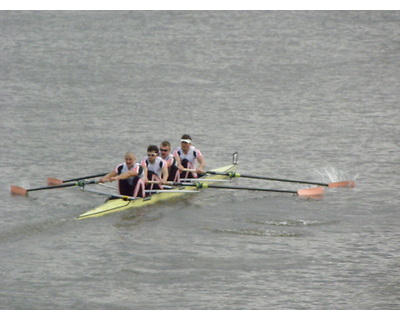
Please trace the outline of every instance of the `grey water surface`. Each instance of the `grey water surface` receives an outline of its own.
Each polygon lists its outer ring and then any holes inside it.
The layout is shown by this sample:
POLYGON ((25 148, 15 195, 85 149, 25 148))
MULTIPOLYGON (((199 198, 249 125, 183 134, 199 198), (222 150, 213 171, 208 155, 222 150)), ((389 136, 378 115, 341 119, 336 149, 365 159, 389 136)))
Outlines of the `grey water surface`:
MULTIPOLYGON (((399 133, 400 69, 400 13, 396 11, 13 11, 0 11, 0 18, 0 180, 0 256, 1 262, 0 309, 385 309, 398 309, 400 305, 399 133), (47 176, 65 179, 109 171, 122 161, 126 151, 134 151, 140 159, 145 156, 147 146, 169 139, 175 147, 184 133, 192 135, 194 145, 204 153, 208 169, 230 164, 232 152, 239 152, 239 173, 311 181, 356 180, 356 188, 327 188, 322 199, 301 199, 290 194, 209 189, 180 200, 92 219, 76 220, 78 215, 102 203, 106 197, 82 192, 75 188, 31 192, 28 197, 10 196, 10 184, 30 188, 45 186, 47 176)), ((239 178, 232 185, 292 190, 311 187, 307 185, 239 178)))

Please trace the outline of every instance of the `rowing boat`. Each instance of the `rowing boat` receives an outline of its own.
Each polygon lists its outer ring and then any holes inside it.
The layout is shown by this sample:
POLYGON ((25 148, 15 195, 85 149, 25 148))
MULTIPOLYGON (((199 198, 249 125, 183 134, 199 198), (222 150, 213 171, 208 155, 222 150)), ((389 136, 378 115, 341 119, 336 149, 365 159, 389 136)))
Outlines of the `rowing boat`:
MULTIPOLYGON (((193 186, 177 186, 171 189, 171 191, 175 190, 180 192, 155 193, 144 198, 137 198, 133 199, 129 197, 125 197, 121 198, 108 200, 103 204, 92 209, 78 216, 77 219, 82 219, 103 216, 112 213, 135 208, 139 208, 151 205, 163 201, 174 199, 185 195, 185 193, 180 191, 196 191, 199 187, 193 186)), ((213 171, 220 173, 225 173, 234 171, 237 166, 237 152, 233 156, 233 163, 229 165, 214 169, 213 171)), ((226 180, 231 178, 227 175, 222 175, 215 174, 202 177, 202 180, 207 180, 207 184, 217 183, 220 180, 226 180)))
MULTIPOLYGON (((281 179, 241 174, 234 172, 237 166, 237 161, 238 155, 234 152, 232 164, 204 172, 207 174, 199 179, 189 179, 189 181, 174 182, 168 183, 165 189, 159 190, 144 190, 149 195, 144 198, 133 197, 87 189, 86 185, 96 184, 116 189, 115 187, 106 185, 95 180, 86 180, 87 178, 101 176, 99 175, 92 175, 68 180, 64 180, 53 178, 48 178, 48 182, 49 186, 28 189, 18 186, 10 186, 11 195, 20 195, 27 196, 29 192, 78 186, 84 191, 108 196, 109 198, 105 203, 82 214, 77 217, 79 219, 104 216, 104 215, 133 208, 139 208, 154 204, 158 202, 172 199, 180 197, 187 193, 196 193, 203 188, 256 191, 285 193, 294 194, 302 198, 321 198, 324 193, 324 186, 331 187, 354 187, 354 181, 345 181, 327 184, 323 183, 316 183, 307 181, 295 180, 281 179), (223 182, 236 177, 259 179, 308 184, 315 184, 320 186, 311 188, 295 190, 269 189, 256 187, 226 186, 218 185, 218 182, 223 182), (73 182, 65 183, 69 181, 75 181, 73 182)), ((193 169, 186 169, 183 171, 193 171, 193 169)), ((148 183, 153 183, 156 181, 151 181, 148 183)))

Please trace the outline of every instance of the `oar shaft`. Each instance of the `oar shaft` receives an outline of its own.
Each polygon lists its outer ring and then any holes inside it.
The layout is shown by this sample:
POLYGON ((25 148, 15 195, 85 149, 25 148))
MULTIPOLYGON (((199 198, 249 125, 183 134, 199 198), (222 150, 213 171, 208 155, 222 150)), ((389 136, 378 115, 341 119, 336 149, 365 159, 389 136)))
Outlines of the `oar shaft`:
POLYGON ((86 192, 88 192, 101 195, 105 195, 110 197, 119 198, 125 200, 134 200, 139 199, 138 197, 134 197, 123 195, 116 194, 103 192, 99 191, 91 190, 82 188, 81 191, 86 192))
POLYGON ((273 181, 288 182, 292 183, 309 184, 324 186, 330 186, 326 183, 317 182, 313 182, 300 180, 285 179, 277 178, 266 177, 250 175, 247 175, 234 172, 224 172, 206 171, 206 173, 217 175, 226 175, 233 178, 236 177, 248 178, 255 179, 266 180, 273 181))
POLYGON ((248 187, 228 186, 210 185, 202 183, 183 183, 171 182, 170 185, 175 185, 175 186, 179 185, 184 186, 193 186, 198 189, 203 188, 216 188, 220 189, 241 190, 255 191, 274 192, 285 193, 296 194, 300 196, 306 197, 310 197, 321 196, 324 192, 324 188, 321 186, 307 189, 303 189, 295 191, 290 190, 270 189, 260 188, 248 187))
POLYGON ((62 184, 60 185, 48 186, 36 188, 27 189, 17 186, 11 186, 11 190, 10 190, 13 195, 27 195, 28 192, 35 191, 51 189, 62 188, 76 186, 83 186, 87 184, 91 184, 96 183, 98 182, 94 180, 90 181, 80 181, 72 183, 62 184))
POLYGON ((213 182, 211 183, 220 182, 224 182, 228 183, 232 182, 232 180, 226 179, 200 179, 197 178, 193 179, 180 179, 181 182, 191 183, 202 182, 213 182))
POLYGON ((83 180, 88 179, 99 177, 106 175, 108 172, 104 173, 98 174, 95 175, 92 175, 81 177, 65 180, 62 180, 64 184, 65 183, 75 181, 83 180))
POLYGON ((184 186, 194 186, 200 189, 201 188, 214 188, 223 189, 240 190, 261 191, 273 192, 277 192, 288 193, 297 194, 297 191, 286 190, 270 189, 261 188, 247 187, 230 186, 226 186, 210 185, 202 183, 182 183, 173 182, 169 183, 172 185, 179 186, 179 185, 184 186))
POLYGON ((200 191, 192 190, 176 190, 170 189, 166 190, 162 189, 162 190, 157 189, 154 189, 150 190, 145 190, 146 193, 197 193, 200 191))
POLYGON ((259 191, 273 192, 288 193, 297 194, 297 191, 286 190, 270 189, 260 188, 248 187, 244 187, 226 186, 208 185, 207 188, 229 189, 234 190, 240 190, 259 191))
POLYGON ((310 184, 323 186, 327 186, 329 185, 325 183, 315 182, 306 181, 298 180, 286 179, 276 178, 264 177, 258 176, 246 175, 240 174, 240 177, 247 178, 265 180, 275 181, 284 182, 296 183, 305 184, 310 184))
POLYGON ((73 186, 76 186, 77 184, 75 181, 74 183, 70 183, 59 185, 50 186, 35 188, 25 190, 28 192, 42 190, 50 189, 61 188, 73 186))

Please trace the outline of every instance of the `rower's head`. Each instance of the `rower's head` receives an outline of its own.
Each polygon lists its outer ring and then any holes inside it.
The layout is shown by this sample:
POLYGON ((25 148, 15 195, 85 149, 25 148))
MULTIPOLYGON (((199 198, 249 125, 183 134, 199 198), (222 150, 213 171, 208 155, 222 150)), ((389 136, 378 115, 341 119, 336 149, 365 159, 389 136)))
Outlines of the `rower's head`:
POLYGON ((159 154, 159 150, 157 146, 155 145, 149 145, 147 149, 147 154, 148 158, 150 161, 154 161, 159 154))
POLYGON ((159 151, 160 149, 160 154, 162 158, 166 158, 171 152, 171 145, 169 141, 163 141, 160 146, 159 151))
POLYGON ((192 141, 192 139, 190 135, 186 134, 184 134, 181 138, 181 147, 184 152, 188 151, 191 145, 192 141))
POLYGON ((125 156, 125 161, 128 167, 131 168, 134 164, 136 160, 136 157, 134 153, 132 152, 127 152, 125 156))

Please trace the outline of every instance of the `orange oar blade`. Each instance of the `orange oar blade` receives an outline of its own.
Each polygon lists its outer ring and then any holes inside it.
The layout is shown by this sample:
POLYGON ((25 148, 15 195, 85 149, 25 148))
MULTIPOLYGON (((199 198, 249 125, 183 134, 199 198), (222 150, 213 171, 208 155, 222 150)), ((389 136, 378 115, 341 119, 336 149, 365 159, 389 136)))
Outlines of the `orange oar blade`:
POLYGON ((65 182, 61 180, 56 178, 47 178, 47 184, 50 186, 55 185, 59 185, 64 183, 65 182))
POLYGON ((315 188, 302 189, 297 191, 298 195, 304 197, 309 197, 322 196, 324 193, 324 187, 313 187, 315 188))
POLYGON ((330 183, 329 182, 328 187, 332 188, 339 187, 347 187, 351 188, 355 187, 355 181, 342 181, 340 182, 336 182, 330 183))
POLYGON ((17 186, 11 186, 10 189, 12 195, 27 195, 27 190, 24 188, 17 186))

